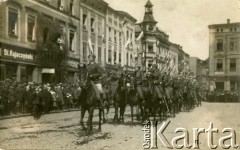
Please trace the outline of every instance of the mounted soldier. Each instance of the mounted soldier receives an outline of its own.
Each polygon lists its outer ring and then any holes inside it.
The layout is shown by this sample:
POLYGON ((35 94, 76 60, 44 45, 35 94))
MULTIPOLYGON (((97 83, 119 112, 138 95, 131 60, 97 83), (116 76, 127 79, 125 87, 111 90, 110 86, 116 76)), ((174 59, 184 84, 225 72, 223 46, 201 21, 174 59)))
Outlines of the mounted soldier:
POLYGON ((104 94, 101 82, 101 77, 103 73, 103 68, 101 68, 101 66, 95 62, 95 60, 96 56, 94 54, 90 54, 88 57, 89 61, 89 64, 87 66, 87 77, 89 82, 90 80, 90 82, 93 87, 96 94, 97 98, 98 99, 100 103, 100 107, 103 107, 103 104, 104 94))

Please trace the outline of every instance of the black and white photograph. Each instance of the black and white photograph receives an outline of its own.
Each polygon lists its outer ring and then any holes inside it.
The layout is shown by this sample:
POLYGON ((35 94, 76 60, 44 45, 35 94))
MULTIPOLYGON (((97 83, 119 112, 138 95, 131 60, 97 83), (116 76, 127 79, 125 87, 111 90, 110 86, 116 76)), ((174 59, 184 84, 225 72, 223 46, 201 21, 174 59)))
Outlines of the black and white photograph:
POLYGON ((240 150, 240 0, 0 0, 0 150, 138 150, 157 149, 161 150, 178 149, 221 150, 225 149, 234 150, 240 150))

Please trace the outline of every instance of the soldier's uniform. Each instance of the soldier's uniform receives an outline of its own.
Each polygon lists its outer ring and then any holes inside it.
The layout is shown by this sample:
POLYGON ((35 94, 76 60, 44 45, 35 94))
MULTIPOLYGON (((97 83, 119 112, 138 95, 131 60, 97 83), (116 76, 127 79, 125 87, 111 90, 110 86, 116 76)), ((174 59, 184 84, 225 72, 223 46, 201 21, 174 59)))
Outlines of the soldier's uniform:
POLYGON ((113 68, 115 69, 111 71, 110 80, 110 86, 111 98, 112 100, 116 92, 117 88, 119 85, 119 81, 121 77, 121 73, 122 74, 119 65, 117 68, 113 68))
POLYGON ((150 81, 152 85, 152 86, 151 90, 155 90, 157 94, 158 98, 162 99, 163 97, 162 89, 160 85, 159 87, 161 81, 159 80, 161 79, 160 72, 157 68, 158 67, 155 63, 153 66, 152 64, 152 68, 148 71, 150 71, 150 81))
POLYGON ((138 70, 136 73, 135 80, 136 78, 136 87, 138 95, 141 99, 144 99, 143 92, 143 74, 141 70, 138 70))
MULTIPOLYGON (((104 95, 103 88, 102 90, 101 78, 103 71, 103 70, 100 65, 96 63, 93 61, 94 62, 90 62, 87 66, 88 81, 90 81, 90 82, 93 87, 95 92, 98 99, 102 102, 102 99, 104 95)), ((94 57, 94 60, 96 56, 93 54, 88 56, 90 57, 94 57)))

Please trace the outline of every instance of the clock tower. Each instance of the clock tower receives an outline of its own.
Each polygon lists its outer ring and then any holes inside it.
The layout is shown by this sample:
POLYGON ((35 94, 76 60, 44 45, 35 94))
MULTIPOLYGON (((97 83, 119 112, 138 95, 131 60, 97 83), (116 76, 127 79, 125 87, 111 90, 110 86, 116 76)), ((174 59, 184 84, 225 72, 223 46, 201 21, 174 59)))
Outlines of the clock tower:
POLYGON ((157 21, 156 22, 153 16, 153 11, 152 6, 153 8, 152 2, 151 4, 150 0, 148 0, 146 4, 145 5, 145 11, 144 18, 142 24, 142 28, 143 30, 148 32, 152 32, 156 31, 156 27, 157 21))

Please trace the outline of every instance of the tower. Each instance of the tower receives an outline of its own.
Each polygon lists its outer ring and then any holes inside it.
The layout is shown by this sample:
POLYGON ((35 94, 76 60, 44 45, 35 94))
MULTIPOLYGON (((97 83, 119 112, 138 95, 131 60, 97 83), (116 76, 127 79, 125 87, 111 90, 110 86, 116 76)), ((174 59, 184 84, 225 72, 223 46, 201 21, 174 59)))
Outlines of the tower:
POLYGON ((153 10, 152 8, 153 6, 150 0, 148 0, 146 4, 145 5, 145 11, 144 18, 142 24, 142 28, 144 31, 148 31, 152 32, 156 31, 156 27, 157 21, 156 22, 153 16, 153 10))

